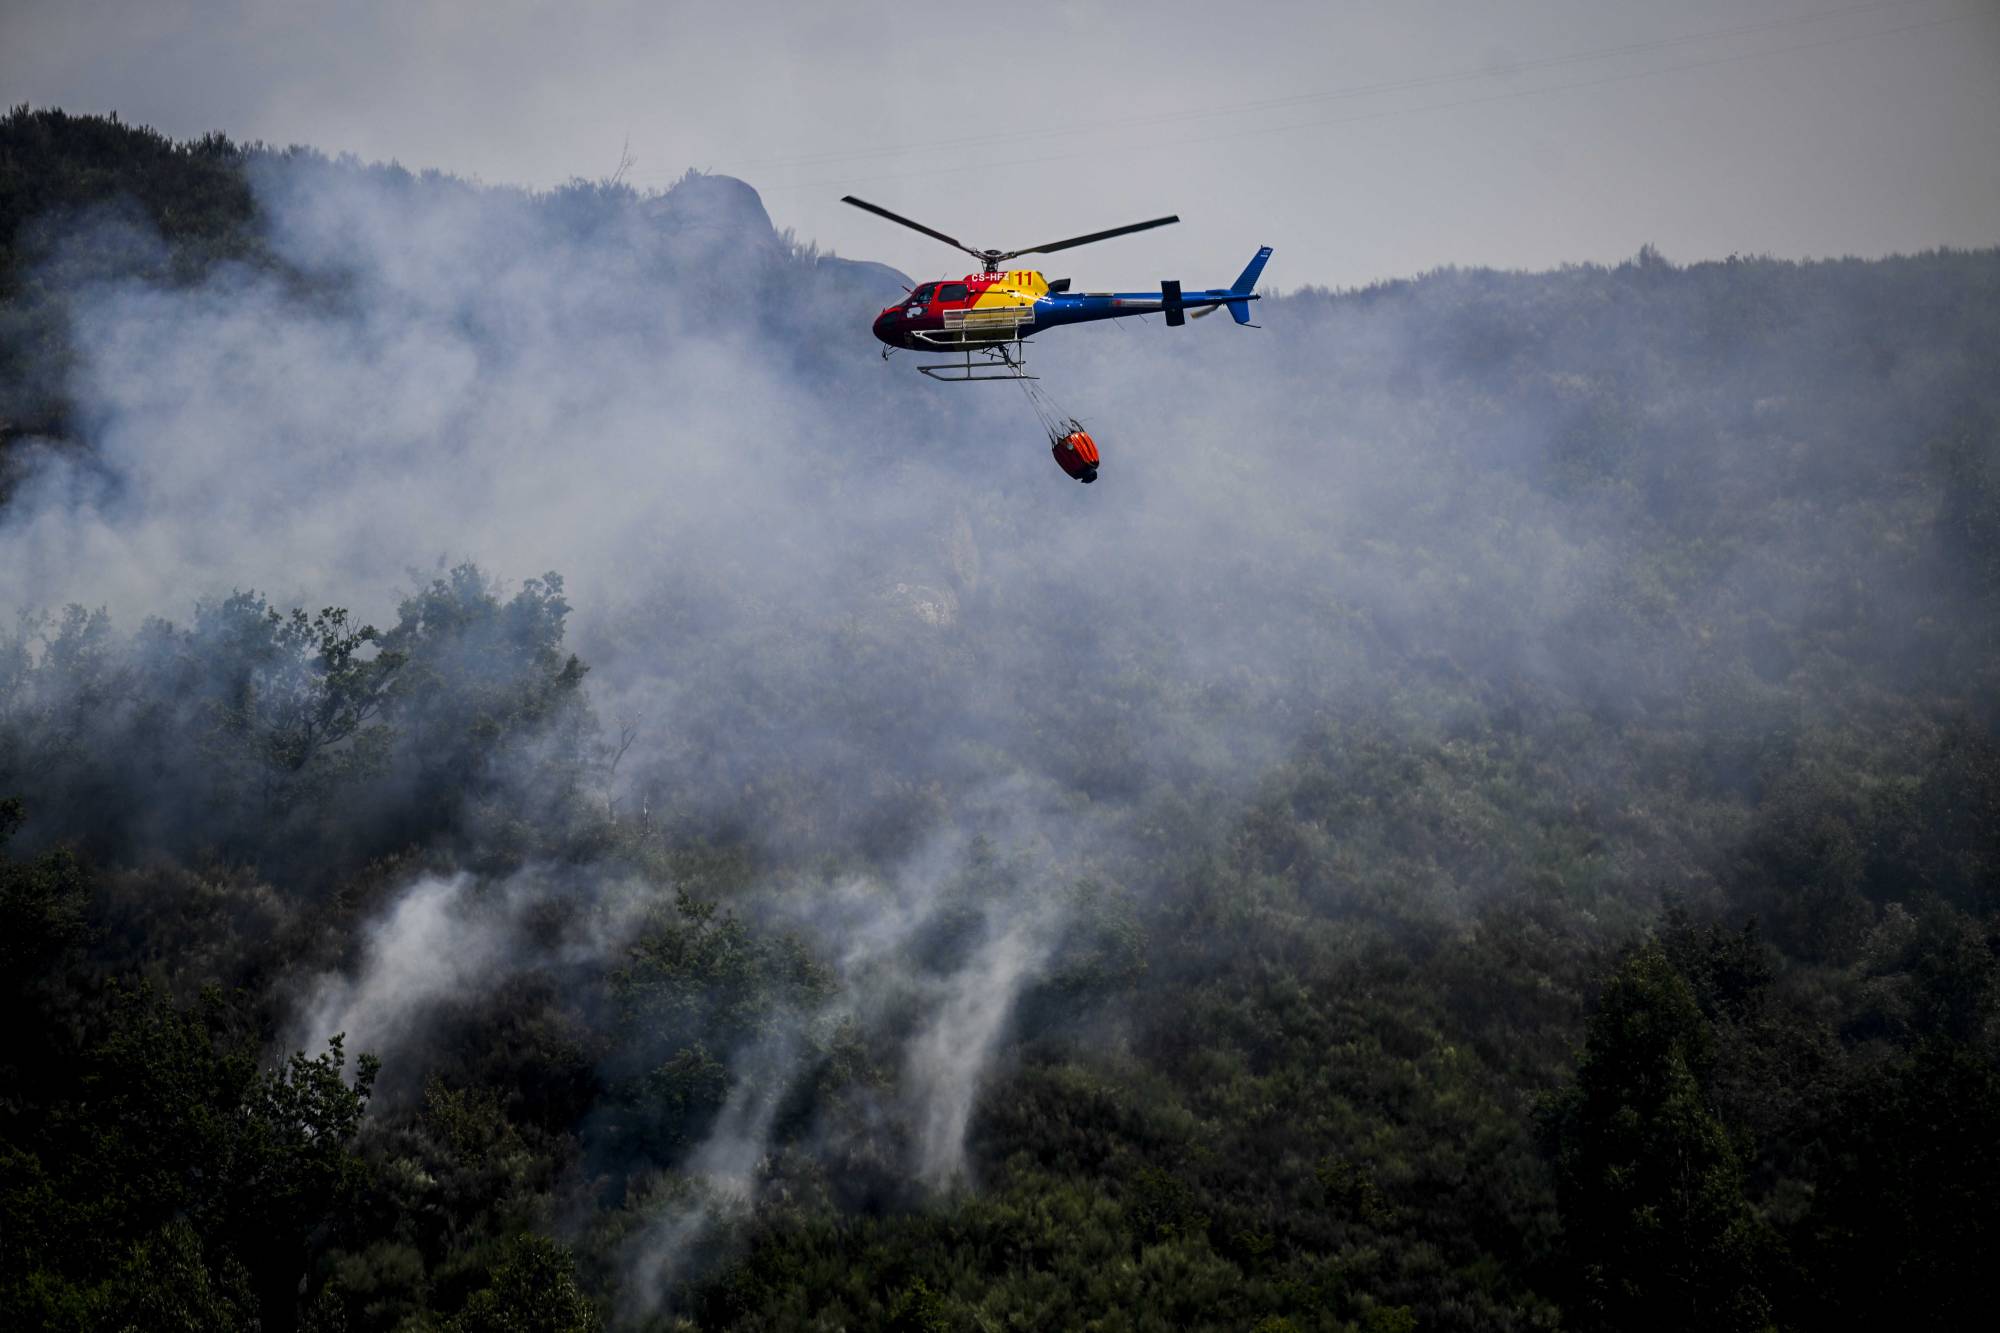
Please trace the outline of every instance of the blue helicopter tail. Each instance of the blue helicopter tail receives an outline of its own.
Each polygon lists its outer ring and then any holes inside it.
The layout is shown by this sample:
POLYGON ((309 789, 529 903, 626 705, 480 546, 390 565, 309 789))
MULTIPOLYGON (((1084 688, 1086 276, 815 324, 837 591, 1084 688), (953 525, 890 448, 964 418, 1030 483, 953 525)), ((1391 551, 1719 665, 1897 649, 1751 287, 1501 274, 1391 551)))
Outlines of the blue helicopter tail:
MULTIPOLYGON (((1266 246, 1261 248, 1229 290, 1236 294, 1247 295, 1254 291, 1255 285, 1273 251, 1271 247, 1266 246)), ((1244 306, 1246 314, 1238 316, 1238 322, 1245 322, 1247 318, 1247 306, 1244 306)), ((1236 304, 1232 303, 1232 314, 1236 304)))
MULTIPOLYGON (((1272 253, 1272 247, 1265 246, 1259 250, 1229 290, 1233 294, 1253 299, 1255 285, 1272 253)), ((1237 299, 1226 303, 1232 317, 1238 325, 1251 325, 1248 299, 1237 299)))

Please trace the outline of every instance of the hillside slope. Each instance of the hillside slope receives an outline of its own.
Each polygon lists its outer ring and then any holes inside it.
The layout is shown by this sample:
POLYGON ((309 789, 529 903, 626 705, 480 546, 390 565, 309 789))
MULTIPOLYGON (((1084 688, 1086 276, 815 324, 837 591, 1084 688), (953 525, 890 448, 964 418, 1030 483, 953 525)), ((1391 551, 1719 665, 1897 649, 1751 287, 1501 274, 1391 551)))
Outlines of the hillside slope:
POLYGON ((21 618, 0 649, 0 979, 21 1022, 0 1074, 0 1194, 17 1227, 0 1239, 0 1308, 10 1326, 730 1328, 1619 1329, 1974 1321, 2000 1194, 2000 717, 2000 253, 1672 265, 1657 255, 1536 275, 1447 270, 1359 291, 1274 294, 1260 322, 1057 331, 1031 345, 1044 385, 1091 424, 1107 455, 1098 486, 1068 483, 1007 385, 953 391, 878 358, 866 324, 903 279, 780 236, 745 183, 695 174, 658 196, 583 181, 542 195, 25 109, 0 122, 1 604, 21 618))

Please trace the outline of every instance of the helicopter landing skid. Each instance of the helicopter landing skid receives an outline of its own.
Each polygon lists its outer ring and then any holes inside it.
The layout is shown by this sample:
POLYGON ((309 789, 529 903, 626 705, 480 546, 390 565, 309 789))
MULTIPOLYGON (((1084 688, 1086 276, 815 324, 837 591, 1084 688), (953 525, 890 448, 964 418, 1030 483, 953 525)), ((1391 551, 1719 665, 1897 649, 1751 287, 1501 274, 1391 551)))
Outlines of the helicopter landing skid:
POLYGON ((974 348, 967 347, 963 362, 935 363, 916 367, 920 373, 940 382, 962 382, 1012 380, 1034 380, 1040 377, 1027 374, 1024 359, 1009 354, 1005 346, 978 348, 987 361, 976 365, 972 358, 974 348))

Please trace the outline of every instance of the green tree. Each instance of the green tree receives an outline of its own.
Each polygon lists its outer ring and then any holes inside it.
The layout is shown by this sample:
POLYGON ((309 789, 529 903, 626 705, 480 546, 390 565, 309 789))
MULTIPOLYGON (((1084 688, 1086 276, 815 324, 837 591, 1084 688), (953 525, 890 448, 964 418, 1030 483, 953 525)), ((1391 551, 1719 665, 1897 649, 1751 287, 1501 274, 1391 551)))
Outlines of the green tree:
POLYGON ((578 814, 579 800, 605 755, 582 686, 588 667, 562 646, 569 609, 560 574, 525 580, 519 592, 503 600, 496 586, 475 566, 462 563, 400 603, 398 623, 381 637, 381 649, 401 664, 386 709, 399 735, 398 762, 416 795, 404 815, 406 836, 416 837, 471 823, 497 844, 511 844, 525 815, 534 826, 560 831, 578 814))
POLYGON ((1813 1276, 1804 1298, 1820 1326, 1974 1328, 1990 1319, 1992 1258, 2000 1239, 2000 1077, 1991 1059, 1949 1040, 1931 1040, 1910 1056, 1863 1075, 1845 1092, 1821 1145, 1827 1157, 1802 1245, 1813 1276))
POLYGON ((328 607, 311 617, 301 608, 283 614, 256 594, 239 592, 217 604, 198 606, 188 645, 207 681, 208 747, 221 767, 247 769, 265 816, 285 805, 315 761, 339 750, 342 761, 334 771, 315 774, 323 785, 342 774, 365 774, 380 766, 387 732, 371 725, 380 712, 403 659, 399 651, 370 652, 380 636, 372 626, 353 627, 346 609, 328 607))
POLYGON ((135 1244, 99 1298, 99 1326, 112 1329, 134 1329, 172 1333, 224 1333, 228 1330, 253 1330, 259 1327, 249 1274, 233 1259, 213 1268, 204 1256, 201 1238, 186 1221, 175 1219, 135 1244))
POLYGON ((296 1295, 312 1244, 327 1232, 362 1179, 364 1167, 351 1149, 381 1064, 372 1054, 360 1055, 353 1085, 344 1080, 344 1037, 336 1035, 315 1059, 294 1051, 282 1066, 259 1076, 246 1091, 238 1113, 227 1189, 215 1202, 214 1226, 257 1276, 260 1297, 267 1316, 288 1325, 295 1316, 296 1295))
POLYGON ((1545 1125, 1554 1160, 1562 1218, 1588 1324, 1612 1329, 1757 1329, 1770 1323, 1770 1307, 1758 1277, 1763 1234, 1744 1197, 1741 1165, 1728 1131, 1709 1107, 1702 1085, 1710 1057, 1711 1034, 1690 986, 1656 943, 1649 942, 1629 957, 1611 978, 1591 1020, 1575 1083, 1547 1107, 1545 1125))
POLYGON ((364 1055, 354 1085, 344 1082, 339 1040, 315 1060, 298 1053, 276 1070, 260 1071, 257 1042, 225 999, 212 993, 191 1009, 179 1008, 149 986, 112 984, 75 1021, 84 1026, 35 1070, 7 1069, 0 1107, 0 1211, 36 1224, 0 1230, 0 1310, 17 1312, 16 1326, 62 1321, 55 1312, 112 1305, 154 1311, 136 1324, 207 1319, 201 1311, 226 1307, 252 1311, 265 1327, 290 1327, 310 1243, 337 1224, 362 1165, 352 1148, 377 1065, 364 1055))
POLYGON ((576 1281, 574 1260, 566 1247, 544 1237, 528 1233, 512 1241, 487 1286, 475 1293, 448 1326, 450 1333, 593 1333, 602 1326, 599 1315, 576 1281))
POLYGON ((85 913, 88 880, 76 855, 60 848, 30 862, 20 863, 4 858, 6 847, 25 819, 25 808, 19 799, 0 800, 0 989, 14 999, 51 979, 51 972, 85 940, 89 929, 85 913))

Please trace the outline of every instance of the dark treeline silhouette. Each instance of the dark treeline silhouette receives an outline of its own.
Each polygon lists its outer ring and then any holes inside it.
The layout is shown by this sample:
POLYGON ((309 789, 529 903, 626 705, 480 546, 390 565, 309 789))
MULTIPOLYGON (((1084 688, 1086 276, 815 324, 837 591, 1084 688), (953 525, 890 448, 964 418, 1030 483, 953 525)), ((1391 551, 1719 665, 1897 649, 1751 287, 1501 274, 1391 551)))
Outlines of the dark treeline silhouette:
MULTIPOLYGON (((0 972, 12 1023, 0 1084, 0 1321, 17 1328, 1746 1329, 1977 1323, 2000 1210, 2000 253, 1675 266, 1656 255, 1538 275, 1449 270, 1374 288, 1271 299, 1263 336, 1038 346, 1134 428, 1081 519, 1063 477, 941 441, 943 464, 900 456, 938 401, 872 360, 865 323, 888 271, 820 256, 773 233, 747 186, 698 176, 660 197, 587 182, 537 194, 23 108, 0 123, 0 553, 20 553, 0 655, 0 972), (258 567, 262 491, 146 550, 234 541, 227 564, 164 571, 177 600, 132 612, 39 602, 49 588, 126 588, 24 570, 51 528, 99 513, 141 520, 108 374, 125 320, 248 310, 263 345, 301 328, 382 331, 436 308, 498 382, 542 377, 588 453, 602 384, 502 318, 509 253, 573 276, 615 267, 605 291, 534 307, 564 344, 608 323, 661 362, 694 346, 773 360, 829 419, 812 437, 690 479, 688 504, 560 575, 497 567, 504 541, 405 578, 292 601, 273 591, 376 566, 338 546, 311 548, 320 573, 258 567), (382 215, 388 233, 481 238, 463 279, 409 278, 343 227, 382 215), (320 206, 313 246, 270 220, 299 190, 320 206)), ((304 446, 285 459, 313 477, 287 526, 337 511, 374 534, 383 499, 304 446)), ((426 447, 394 486, 468 488, 485 463, 426 402, 426 447)), ((201 397, 196 361, 146 411, 201 397)))

